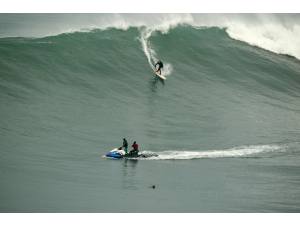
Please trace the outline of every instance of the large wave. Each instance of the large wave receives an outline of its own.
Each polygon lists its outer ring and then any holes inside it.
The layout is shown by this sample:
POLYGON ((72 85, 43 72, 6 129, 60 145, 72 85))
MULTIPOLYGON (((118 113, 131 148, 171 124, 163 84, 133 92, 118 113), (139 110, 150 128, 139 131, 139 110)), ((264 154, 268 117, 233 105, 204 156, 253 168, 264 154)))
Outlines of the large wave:
MULTIPOLYGON (((241 146, 247 144, 281 143, 299 140, 299 95, 300 81, 298 61, 271 53, 230 38, 225 30, 216 27, 198 29, 192 26, 184 25, 178 26, 176 20, 172 26, 158 27, 143 26, 125 29, 98 29, 86 32, 74 32, 40 38, 0 38, 0 95, 2 120, 0 125, 4 134, 8 133, 11 138, 2 140, 8 147, 24 135, 31 137, 39 137, 52 143, 59 143, 61 149, 95 149, 106 152, 122 137, 135 140, 141 145, 141 149, 149 149, 156 151, 163 149, 173 149, 174 151, 161 152, 161 157, 170 158, 193 158, 225 156, 232 157, 240 154, 248 154, 248 149, 226 149, 229 146, 241 146), (153 71, 149 69, 158 58, 173 66, 172 75, 164 85, 154 78, 153 71), (189 151, 192 149, 224 149, 219 151, 189 151), (77 147, 79 138, 83 146, 77 147)), ((185 20, 189 21, 192 17, 188 16, 185 20)), ((30 140, 26 147, 30 148, 30 140)), ((43 147, 52 145, 45 143, 43 147)))
MULTIPOLYGON (((27 15, 22 14, 18 15, 0 15, 0 37, 15 36, 39 37, 43 36, 56 35, 61 33, 79 31, 85 31, 97 28, 104 29, 110 27, 114 27, 120 29, 127 29, 130 27, 147 27, 147 31, 142 33, 142 39, 148 37, 154 30, 158 30, 162 32, 168 32, 168 30, 181 24, 187 24, 197 27, 214 27, 226 28, 227 33, 233 38, 268 50, 277 53, 290 55, 300 59, 300 14, 57 14, 45 14, 27 15)), ((156 55, 150 52, 148 60, 155 60, 156 55)))

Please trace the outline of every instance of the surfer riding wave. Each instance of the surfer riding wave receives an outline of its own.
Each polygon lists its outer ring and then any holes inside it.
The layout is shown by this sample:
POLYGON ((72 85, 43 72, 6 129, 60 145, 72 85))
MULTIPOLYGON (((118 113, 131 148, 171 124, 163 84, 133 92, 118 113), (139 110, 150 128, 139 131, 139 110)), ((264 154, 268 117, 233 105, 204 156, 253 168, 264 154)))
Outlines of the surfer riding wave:
POLYGON ((154 68, 155 66, 156 70, 155 72, 158 73, 158 71, 160 76, 161 74, 161 69, 163 68, 163 64, 161 60, 160 60, 155 64, 154 68))

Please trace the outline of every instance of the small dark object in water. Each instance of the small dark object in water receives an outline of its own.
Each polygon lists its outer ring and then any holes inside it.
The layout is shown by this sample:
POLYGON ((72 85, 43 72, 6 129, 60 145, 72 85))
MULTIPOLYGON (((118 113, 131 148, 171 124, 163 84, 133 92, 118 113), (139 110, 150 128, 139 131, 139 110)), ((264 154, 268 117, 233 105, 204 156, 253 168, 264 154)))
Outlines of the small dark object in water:
POLYGON ((157 187, 154 185, 152 185, 151 188, 154 189, 157 187))

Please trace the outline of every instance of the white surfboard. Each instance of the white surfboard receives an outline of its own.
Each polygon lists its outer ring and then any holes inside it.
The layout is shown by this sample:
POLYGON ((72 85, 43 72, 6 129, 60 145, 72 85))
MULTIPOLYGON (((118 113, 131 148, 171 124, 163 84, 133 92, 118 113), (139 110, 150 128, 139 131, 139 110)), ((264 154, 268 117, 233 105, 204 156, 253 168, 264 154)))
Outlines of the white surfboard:
POLYGON ((166 77, 162 75, 161 75, 158 73, 154 71, 155 75, 164 80, 166 80, 166 77))

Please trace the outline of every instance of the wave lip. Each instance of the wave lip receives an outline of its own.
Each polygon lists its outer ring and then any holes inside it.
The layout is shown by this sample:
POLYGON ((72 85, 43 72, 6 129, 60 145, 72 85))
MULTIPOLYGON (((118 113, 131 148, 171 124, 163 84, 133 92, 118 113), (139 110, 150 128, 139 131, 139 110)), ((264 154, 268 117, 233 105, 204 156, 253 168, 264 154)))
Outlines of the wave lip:
MULTIPOLYGON (((227 158, 244 157, 251 156, 257 154, 272 152, 280 150, 280 146, 276 145, 252 145, 250 146, 244 146, 238 147, 222 150, 218 150, 196 151, 177 151, 179 150, 172 151, 172 150, 157 152, 155 152, 159 155, 155 157, 146 158, 148 159, 153 160, 177 160, 190 159, 213 158, 227 158)), ((151 151, 146 151, 142 153, 148 153, 151 151)))
POLYGON ((225 28, 229 36, 234 39, 280 54, 290 55, 300 60, 300 15, 298 14, 55 14, 51 15, 35 14, 28 15, 22 14, 17 15, 0 15, 0 37, 42 37, 56 35, 67 32, 86 31, 97 29, 117 28, 125 31, 131 27, 147 27, 148 30, 165 33, 179 25, 186 24, 196 27, 214 27, 225 28))

